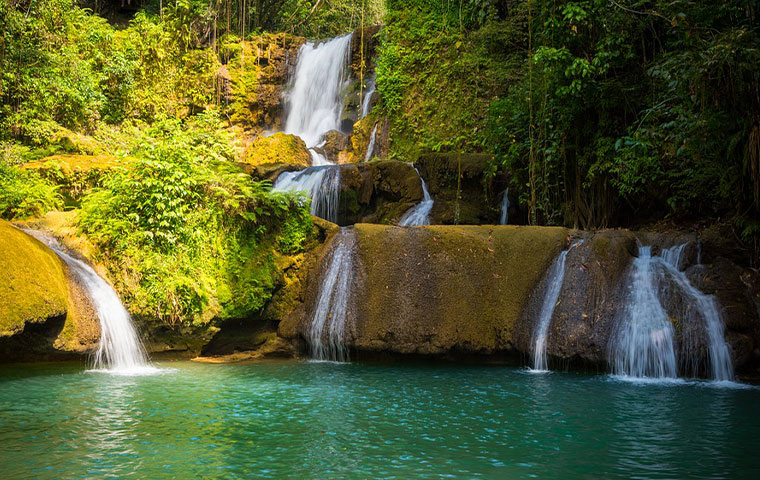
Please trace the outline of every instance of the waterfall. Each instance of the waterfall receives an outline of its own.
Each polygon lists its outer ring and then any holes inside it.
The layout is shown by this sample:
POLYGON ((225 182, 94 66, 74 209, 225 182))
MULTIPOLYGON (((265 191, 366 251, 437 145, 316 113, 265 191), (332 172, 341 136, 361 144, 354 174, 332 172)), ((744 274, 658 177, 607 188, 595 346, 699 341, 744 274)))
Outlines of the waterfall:
POLYGON ((617 322, 610 346, 610 358, 613 363, 614 374, 637 377, 673 378, 677 376, 675 344, 675 330, 658 298, 656 286, 657 259, 651 256, 651 247, 643 247, 639 247, 639 256, 634 260, 629 295, 623 315, 617 322))
POLYGON ((429 214, 432 209, 434 202, 427 189, 426 183, 425 182, 416 166, 411 164, 418 175, 420 179, 423 192, 423 201, 410 209, 403 215, 399 223, 400 226, 416 226, 429 225, 430 223, 429 214))
POLYGON ((306 192, 311 199, 310 213, 337 224, 340 180, 340 167, 333 165, 323 165, 310 167, 298 172, 285 172, 280 175, 274 185, 273 189, 283 191, 297 191, 306 192))
POLYGON ((299 50, 297 64, 288 96, 288 111, 285 126, 285 132, 301 137, 309 148, 316 147, 322 140, 323 135, 330 130, 340 130, 342 108, 342 92, 347 82, 351 40, 351 33, 321 43, 307 42, 299 50))
POLYGON ((508 188, 506 188, 502 195, 501 207, 500 224, 505 226, 508 222, 508 209, 510 204, 508 197, 508 188))
POLYGON ((120 374, 136 374, 153 372, 158 370, 150 366, 146 353, 140 341, 135 327, 129 314, 122 304, 114 289, 107 283, 88 265, 65 252, 58 242, 53 238, 41 232, 26 230, 30 234, 47 245, 65 262, 86 290, 99 317, 101 330, 101 335, 98 349, 94 356, 94 369, 105 369, 120 374))
MULTIPOLYGON (((718 304, 714 296, 704 294, 692 285, 685 273, 680 268, 686 243, 663 251, 662 255, 664 268, 669 276, 687 300, 686 306, 677 313, 680 321, 694 325, 701 325, 706 335, 710 374, 713 380, 724 381, 734 380, 733 367, 728 347, 725 338, 725 329, 718 304)), ((693 366, 699 363, 693 359, 687 359, 687 364, 693 366)), ((698 374, 698 368, 694 368, 690 373, 694 375, 698 374)), ((692 355, 699 352, 690 351, 685 353, 692 355)))
POLYGON ((566 258, 569 250, 564 250, 557 257, 549 273, 546 291, 539 316, 533 335, 532 370, 538 372, 544 372, 548 370, 548 364, 546 351, 547 335, 553 314, 558 301, 564 279, 566 258))
MULTIPOLYGON (((704 294, 694 287, 680 268, 685 244, 674 247, 664 249, 659 257, 651 255, 651 247, 639 247, 639 257, 634 260, 629 295, 623 316, 619 318, 610 343, 610 359, 615 374, 637 377, 674 378, 678 372, 674 322, 680 321, 683 328, 702 328, 707 338, 711 378, 715 380, 732 380, 733 368, 724 335, 724 327, 715 297, 704 294), (671 318, 670 312, 679 318, 671 318)), ((687 364, 698 365, 694 358, 687 358, 687 364)), ((689 374, 696 375, 699 369, 694 368, 689 374)), ((685 352, 692 357, 698 352, 685 352)))
POLYGON ((272 188, 281 191, 304 191, 312 200, 311 213, 336 223, 339 198, 340 167, 333 164, 315 149, 324 143, 324 134, 331 130, 340 130, 342 109, 342 92, 347 83, 351 35, 349 34, 320 43, 306 42, 299 51, 296 68, 288 95, 288 109, 284 132, 296 135, 303 139, 310 151, 313 165, 303 171, 282 173, 272 188))
POLYGON ((316 307, 307 334, 307 339, 313 359, 317 360, 345 362, 349 360, 348 349, 344 346, 346 317, 348 313, 347 309, 353 274, 352 262, 355 239, 352 230, 343 229, 336 240, 337 245, 332 250, 327 269, 324 273, 318 294, 316 307))
POLYGON ((376 142, 377 124, 375 124, 371 133, 366 154, 365 157, 365 162, 370 160, 374 152, 375 142, 376 142))
POLYGON ((376 88, 375 80, 373 76, 368 83, 368 87, 366 91, 362 102, 360 118, 366 117, 369 113, 371 109, 371 100, 376 88))

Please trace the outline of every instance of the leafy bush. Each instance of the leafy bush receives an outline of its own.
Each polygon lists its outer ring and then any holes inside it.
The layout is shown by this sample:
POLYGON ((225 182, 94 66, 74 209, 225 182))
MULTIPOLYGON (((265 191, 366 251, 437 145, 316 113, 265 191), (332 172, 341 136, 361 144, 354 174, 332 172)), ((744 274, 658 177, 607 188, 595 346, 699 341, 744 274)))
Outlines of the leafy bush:
POLYGON ((20 219, 42 215, 47 212, 62 207, 62 199, 55 186, 41 178, 33 172, 27 172, 16 166, 11 166, 0 160, 0 218, 9 219, 20 219))

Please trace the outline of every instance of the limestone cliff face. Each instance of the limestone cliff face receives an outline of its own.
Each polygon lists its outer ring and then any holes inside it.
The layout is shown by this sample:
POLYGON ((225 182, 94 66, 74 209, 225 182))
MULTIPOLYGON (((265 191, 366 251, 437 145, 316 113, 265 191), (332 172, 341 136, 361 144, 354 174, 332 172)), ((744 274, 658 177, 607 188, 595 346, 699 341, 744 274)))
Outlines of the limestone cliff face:
POLYGON ((99 325, 85 293, 71 276, 66 266, 55 253, 40 242, 4 221, 0 220, 0 361, 20 361, 45 359, 86 353, 96 349, 100 334, 99 325))

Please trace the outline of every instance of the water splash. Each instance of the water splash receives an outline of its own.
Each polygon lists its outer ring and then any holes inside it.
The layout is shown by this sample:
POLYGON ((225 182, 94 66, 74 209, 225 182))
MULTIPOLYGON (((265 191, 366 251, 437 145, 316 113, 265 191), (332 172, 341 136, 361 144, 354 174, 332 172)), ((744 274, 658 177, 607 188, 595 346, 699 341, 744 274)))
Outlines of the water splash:
MULTIPOLYGON (((724 335, 724 326, 717 303, 714 297, 701 292, 693 286, 681 268, 685 244, 662 250, 660 256, 651 256, 651 247, 639 247, 639 257, 634 260, 629 296, 623 315, 618 321, 610 343, 610 357, 614 374, 642 378, 675 378, 678 374, 678 368, 674 322, 680 322, 685 333, 688 328, 700 329, 706 335, 710 376, 713 380, 728 381, 733 379, 733 367, 724 335)), ((698 345, 700 338, 690 338, 682 363, 686 374, 695 376, 699 374, 699 350, 698 345)))
POLYGON ((371 133, 365 158, 365 162, 371 159, 374 152, 375 143, 376 143, 377 124, 375 124, 371 133))
POLYGON ((420 179, 423 193, 423 201, 410 209, 403 215, 399 223, 400 226, 421 226, 430 224, 429 214, 432 209, 434 202, 427 189, 426 183, 425 182, 416 166, 411 164, 414 169, 417 173, 420 179))
POLYGON ((307 336, 312 358, 316 360, 345 362, 349 360, 349 352, 344 343, 348 302, 353 274, 352 262, 355 239, 353 230, 343 229, 335 240, 336 244, 331 254, 327 268, 323 275, 322 280, 318 294, 316 307, 310 324, 308 328, 307 336))
POLYGON ((121 375, 138 375, 155 373, 161 371, 151 366, 130 315, 124 307, 114 289, 106 282, 87 264, 67 253, 53 237, 37 231, 25 230, 30 234, 47 245, 52 250, 65 262, 86 290, 99 317, 101 330, 101 335, 98 349, 95 353, 93 367, 97 370, 102 370, 121 375))
POLYGON ((558 301, 564 279, 566 258, 569 250, 563 250, 555 260, 549 273, 546 291, 539 316, 533 335, 532 369, 537 372, 544 372, 548 371, 548 362, 546 350, 547 336, 552 317, 558 301))
POLYGON ((508 210, 510 203, 508 197, 508 188, 506 188, 502 195, 501 207, 500 208, 501 213, 500 218, 500 225, 504 225, 508 224, 508 210))
POLYGON ((340 167, 335 165, 311 166, 301 171, 293 172, 284 172, 278 178, 273 187, 274 190, 282 191, 305 192, 311 199, 310 213, 337 224, 338 218, 339 190, 340 186, 340 167))

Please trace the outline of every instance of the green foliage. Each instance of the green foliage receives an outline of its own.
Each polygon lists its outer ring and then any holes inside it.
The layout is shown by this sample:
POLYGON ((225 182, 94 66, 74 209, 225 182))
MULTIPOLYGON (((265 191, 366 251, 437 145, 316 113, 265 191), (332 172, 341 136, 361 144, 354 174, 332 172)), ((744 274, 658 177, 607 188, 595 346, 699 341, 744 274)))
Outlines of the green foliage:
POLYGON ((39 216, 49 211, 62 207, 62 199, 55 186, 39 177, 36 173, 24 171, 17 166, 8 165, 0 159, 0 218, 11 220, 39 216))
POLYGON ((274 262, 277 255, 300 253, 313 229, 307 203, 301 197, 269 191, 269 187, 238 171, 229 160, 232 155, 231 139, 211 111, 184 121, 168 120, 148 128, 133 154, 139 158, 106 179, 103 187, 84 198, 79 221, 80 229, 98 245, 117 285, 134 309, 147 315, 156 315, 171 324, 206 324, 210 319, 249 314, 261 308, 269 297, 279 274, 274 262))

